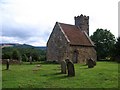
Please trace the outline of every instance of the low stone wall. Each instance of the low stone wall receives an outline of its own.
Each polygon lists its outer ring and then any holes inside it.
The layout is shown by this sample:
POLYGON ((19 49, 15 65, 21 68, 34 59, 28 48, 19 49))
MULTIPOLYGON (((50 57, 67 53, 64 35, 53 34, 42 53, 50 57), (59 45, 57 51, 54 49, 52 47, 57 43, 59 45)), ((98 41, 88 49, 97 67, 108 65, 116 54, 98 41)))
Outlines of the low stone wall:
MULTIPOLYGON (((10 64, 20 64, 20 61, 16 60, 10 60, 12 59, 9 60, 10 64)), ((7 59, 2 59, 2 64, 6 64, 7 59)), ((0 59, 0 61, 1 61, 1 60, 0 59)))

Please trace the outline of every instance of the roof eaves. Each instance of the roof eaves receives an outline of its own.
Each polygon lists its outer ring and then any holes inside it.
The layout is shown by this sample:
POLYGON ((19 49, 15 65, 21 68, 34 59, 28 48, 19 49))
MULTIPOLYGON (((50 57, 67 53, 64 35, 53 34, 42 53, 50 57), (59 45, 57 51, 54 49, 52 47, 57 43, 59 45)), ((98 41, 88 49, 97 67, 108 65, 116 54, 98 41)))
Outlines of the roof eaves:
POLYGON ((70 41, 65 33, 62 28, 59 22, 58 23, 58 24, 61 30, 68 42, 70 42, 70 41))
POLYGON ((88 35, 85 31, 83 31, 86 36, 92 45, 95 46, 94 44, 88 35))
POLYGON ((84 45, 80 44, 82 45, 78 44, 69 44, 72 46, 78 46, 89 47, 95 47, 92 45, 84 45))

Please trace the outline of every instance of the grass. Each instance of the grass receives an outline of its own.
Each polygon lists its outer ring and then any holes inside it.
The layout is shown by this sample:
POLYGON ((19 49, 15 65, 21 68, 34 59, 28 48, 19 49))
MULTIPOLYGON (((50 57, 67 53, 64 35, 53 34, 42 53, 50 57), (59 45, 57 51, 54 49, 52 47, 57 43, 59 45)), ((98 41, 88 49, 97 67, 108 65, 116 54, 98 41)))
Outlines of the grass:
POLYGON ((75 77, 67 77, 67 74, 60 74, 61 70, 60 69, 60 65, 58 64, 39 64, 41 65, 40 67, 36 67, 37 64, 31 64, 33 65, 28 64, 16 65, 10 65, 10 70, 6 70, 5 71, 6 67, 4 64, 2 67, 2 88, 118 88, 118 64, 113 62, 97 62, 97 65, 93 68, 88 69, 87 66, 79 64, 75 64, 75 77), (32 70, 35 69, 37 70, 32 70))

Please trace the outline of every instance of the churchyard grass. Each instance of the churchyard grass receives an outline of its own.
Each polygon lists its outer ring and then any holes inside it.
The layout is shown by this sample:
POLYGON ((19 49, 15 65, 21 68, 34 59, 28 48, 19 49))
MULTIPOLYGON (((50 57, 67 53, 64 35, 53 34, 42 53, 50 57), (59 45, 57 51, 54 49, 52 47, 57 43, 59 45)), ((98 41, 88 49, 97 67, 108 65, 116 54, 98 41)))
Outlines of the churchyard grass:
POLYGON ((2 65, 2 88, 118 88, 118 63, 112 62, 97 62, 97 65, 93 68, 89 68, 85 65, 79 64, 74 64, 75 66, 75 77, 67 77, 67 74, 60 74, 61 70, 60 69, 60 64, 46 64, 42 63, 40 67, 35 66, 39 64, 36 63, 36 64, 23 63, 22 65, 10 65, 10 69, 8 70, 4 70, 6 69, 6 65, 2 65))

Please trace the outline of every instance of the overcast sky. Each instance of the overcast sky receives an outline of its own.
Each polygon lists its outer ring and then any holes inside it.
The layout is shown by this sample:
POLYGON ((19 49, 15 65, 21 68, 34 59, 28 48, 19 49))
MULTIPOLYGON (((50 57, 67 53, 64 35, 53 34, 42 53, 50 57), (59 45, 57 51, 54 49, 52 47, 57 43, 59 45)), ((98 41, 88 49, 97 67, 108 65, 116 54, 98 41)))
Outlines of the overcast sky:
POLYGON ((110 30, 115 36, 116 37, 118 37, 118 1, 120 0, 0 0, 0 24, 1 30, 0 34, 1 34, 0 38, 2 38, 2 42, 5 43, 19 43, 23 44, 24 43, 29 44, 35 46, 45 46, 50 34, 51 33, 56 21, 69 24, 74 24, 74 16, 77 16, 82 14, 90 17, 89 24, 90 31, 90 35, 92 35, 94 31, 98 28, 101 28, 110 30))

